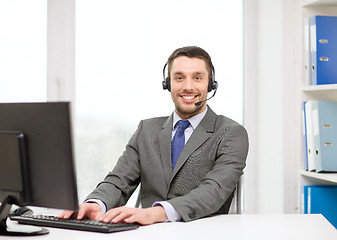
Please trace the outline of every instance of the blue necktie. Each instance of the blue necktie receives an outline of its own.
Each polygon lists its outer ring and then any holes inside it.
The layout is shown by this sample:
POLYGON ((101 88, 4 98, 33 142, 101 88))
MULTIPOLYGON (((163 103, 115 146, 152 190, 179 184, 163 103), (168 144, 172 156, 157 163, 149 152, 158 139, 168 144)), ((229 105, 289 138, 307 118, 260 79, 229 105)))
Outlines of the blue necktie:
POLYGON ((176 163, 183 148, 185 144, 185 136, 184 132, 187 127, 189 126, 190 122, 187 120, 179 120, 178 123, 179 127, 176 132, 172 141, 172 146, 171 150, 172 154, 172 169, 174 169, 176 163))

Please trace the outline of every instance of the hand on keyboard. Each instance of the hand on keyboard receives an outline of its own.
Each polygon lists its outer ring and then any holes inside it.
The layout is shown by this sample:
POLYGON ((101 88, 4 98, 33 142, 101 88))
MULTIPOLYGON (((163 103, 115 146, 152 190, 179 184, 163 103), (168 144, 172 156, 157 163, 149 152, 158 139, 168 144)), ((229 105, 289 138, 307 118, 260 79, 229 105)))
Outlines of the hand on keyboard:
POLYGON ((96 203, 84 203, 79 205, 79 210, 80 211, 76 212, 69 210, 65 210, 59 215, 55 218, 62 219, 66 219, 75 218, 78 220, 87 219, 98 220, 102 215, 100 206, 96 203))
POLYGON ((72 211, 66 210, 56 217, 59 219, 67 219, 76 218, 77 220, 88 219, 100 221, 106 223, 117 223, 121 222, 130 223, 138 223, 142 225, 147 225, 152 224, 158 222, 164 222, 167 218, 166 213, 163 207, 159 206, 144 209, 124 207, 119 207, 111 209, 102 215, 100 206, 96 203, 84 203, 79 205, 79 212, 77 213, 72 211))
POLYGON ((119 207, 111 209, 102 216, 98 218, 98 220, 106 223, 110 222, 115 223, 119 222, 132 223, 138 223, 142 225, 147 225, 152 224, 158 222, 162 222, 166 221, 167 218, 166 213, 163 207, 162 206, 158 206, 149 208, 142 208, 144 209, 136 208, 131 208, 127 207, 123 206, 125 207, 119 207))
POLYGON ((69 229, 78 230, 90 231, 110 233, 111 232, 130 230, 138 228, 138 224, 118 223, 105 223, 93 220, 85 219, 86 220, 68 219, 64 219, 56 218, 52 216, 40 215, 36 215, 16 216, 14 215, 10 217, 11 220, 16 221, 21 224, 26 224, 39 226, 52 227, 69 229))

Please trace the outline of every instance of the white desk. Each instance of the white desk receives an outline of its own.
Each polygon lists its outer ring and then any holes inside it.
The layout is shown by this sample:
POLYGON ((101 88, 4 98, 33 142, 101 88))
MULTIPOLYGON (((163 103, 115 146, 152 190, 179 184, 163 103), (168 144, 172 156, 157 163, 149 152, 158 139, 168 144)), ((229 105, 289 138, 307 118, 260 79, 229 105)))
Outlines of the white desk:
POLYGON ((187 223, 177 222, 179 223, 161 223, 148 226, 142 226, 138 229, 129 231, 106 234, 53 228, 48 228, 50 233, 42 236, 26 237, 9 237, 0 236, 0 239, 50 239, 55 240, 60 239, 65 240, 69 239, 76 240, 83 240, 90 239, 101 240, 105 239, 124 240, 167 240, 182 239, 203 240, 220 239, 239 240, 243 239, 252 240, 262 240, 266 239, 281 240, 337 240, 337 230, 321 215, 311 215, 291 214, 289 215, 222 215, 198 220, 187 223))

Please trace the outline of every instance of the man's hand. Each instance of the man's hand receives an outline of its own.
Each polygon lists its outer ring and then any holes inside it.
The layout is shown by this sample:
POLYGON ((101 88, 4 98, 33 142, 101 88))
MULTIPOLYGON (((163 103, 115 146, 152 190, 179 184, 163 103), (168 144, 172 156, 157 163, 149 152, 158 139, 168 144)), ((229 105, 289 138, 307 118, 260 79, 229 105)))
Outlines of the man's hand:
POLYGON ((98 220, 102 215, 100 206, 96 203, 84 203, 79 205, 79 209, 78 213, 68 210, 63 211, 60 215, 57 216, 57 218, 64 219, 68 219, 72 217, 76 217, 79 220, 83 219, 87 219, 98 220))
POLYGON ((111 222, 115 223, 119 222, 134 223, 138 223, 142 225, 147 225, 152 224, 158 222, 163 222, 167 220, 167 218, 166 213, 163 207, 159 206, 144 209, 124 207, 125 206, 122 207, 114 208, 105 213, 104 215, 98 218, 99 221, 106 222, 106 223, 111 222))

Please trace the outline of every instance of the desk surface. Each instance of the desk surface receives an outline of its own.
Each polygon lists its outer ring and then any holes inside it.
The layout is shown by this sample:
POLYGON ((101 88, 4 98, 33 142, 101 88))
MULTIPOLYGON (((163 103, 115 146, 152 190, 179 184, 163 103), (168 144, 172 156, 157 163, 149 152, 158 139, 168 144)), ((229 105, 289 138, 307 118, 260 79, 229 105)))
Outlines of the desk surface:
POLYGON ((148 226, 142 226, 136 230, 106 234, 53 228, 48 228, 50 233, 44 236, 24 237, 9 237, 0 236, 0 239, 64 239, 80 240, 93 239, 99 240, 102 239, 128 240, 132 239, 143 240, 154 240, 191 239, 195 240, 222 239, 236 239, 262 240, 266 239, 299 240, 303 239, 308 240, 315 240, 319 239, 330 240, 337 240, 337 231, 322 215, 316 214, 312 215, 292 214, 286 214, 284 215, 222 215, 198 220, 187 223, 180 222, 174 223, 161 223, 148 226))

